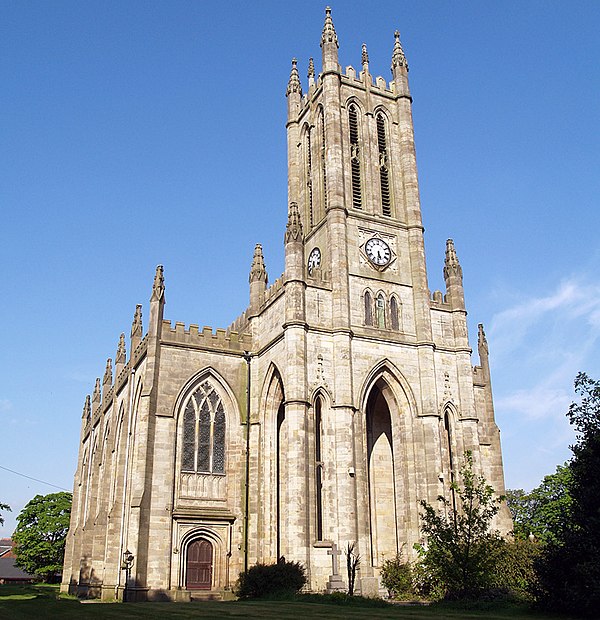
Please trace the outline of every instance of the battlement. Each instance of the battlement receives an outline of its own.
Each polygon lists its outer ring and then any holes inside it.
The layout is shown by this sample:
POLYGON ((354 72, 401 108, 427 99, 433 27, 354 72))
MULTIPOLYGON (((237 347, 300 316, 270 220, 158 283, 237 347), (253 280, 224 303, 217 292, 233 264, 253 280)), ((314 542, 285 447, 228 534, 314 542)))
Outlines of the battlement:
POLYGON ((273 299, 283 290, 284 278, 284 273, 278 279, 274 281, 272 285, 265 291, 265 295, 264 302, 265 305, 273 299))
POLYGON ((246 333, 248 326, 247 309, 242 314, 235 319, 226 330, 227 334, 230 334, 231 332, 246 333))
MULTIPOLYGON (((373 76, 369 75, 369 84, 372 90, 378 90, 389 95, 395 94, 395 83, 392 81, 388 84, 384 77, 378 75, 373 81, 373 76)), ((357 77, 357 73, 353 66, 348 65, 345 70, 345 74, 342 77, 352 82, 354 86, 357 86, 365 83, 365 76, 362 70, 357 77)))
POLYGON ((165 344, 172 344, 221 350, 227 350, 239 352, 251 348, 252 340, 251 334, 247 333, 241 333, 218 328, 214 334, 211 327, 205 325, 201 332, 197 324, 190 324, 187 329, 185 323, 177 322, 173 325, 169 320, 163 320, 161 338, 161 342, 165 344))
MULTIPOLYGON (((389 97, 396 95, 396 85, 394 81, 387 82, 383 76, 379 76, 373 77, 370 73, 368 83, 372 93, 385 95, 389 97)), ((362 71, 357 74, 355 68, 349 65, 345 68, 345 73, 341 75, 342 79, 342 83, 350 84, 354 87, 365 87, 366 83, 365 76, 362 71)), ((308 91, 303 93, 301 101, 301 111, 305 110, 315 95, 322 85, 322 76, 320 73, 314 87, 310 87, 308 91)))
POLYGON ((444 295, 441 291, 437 290, 430 294, 430 300, 432 307, 445 308, 450 308, 450 304, 448 300, 446 295, 444 295))

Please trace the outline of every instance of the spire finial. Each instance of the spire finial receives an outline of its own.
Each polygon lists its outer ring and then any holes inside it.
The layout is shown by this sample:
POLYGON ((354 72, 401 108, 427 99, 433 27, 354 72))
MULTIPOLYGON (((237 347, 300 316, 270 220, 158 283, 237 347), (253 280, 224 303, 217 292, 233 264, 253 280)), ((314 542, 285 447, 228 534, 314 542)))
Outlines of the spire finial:
POLYGON ((95 403, 99 403, 101 398, 101 388, 100 377, 96 378, 95 385, 92 397, 92 402, 95 403))
POLYGON ((327 43, 334 43, 337 49, 339 46, 337 36, 333 22, 331 16, 331 9, 328 5, 325 10, 326 14, 323 30, 322 32, 321 45, 322 49, 327 43))
POLYGON ((487 340, 484 330, 484 326, 480 323, 478 326, 478 349, 481 362, 482 352, 486 356, 489 352, 487 340))
POLYGON ((89 419, 91 414, 91 402, 90 395, 88 394, 85 399, 83 410, 82 417, 83 418, 89 419))
POLYGON ((392 57, 392 63, 391 68, 395 78, 395 71, 403 67, 408 71, 409 69, 408 65, 400 40, 400 34, 397 29, 394 34, 395 40, 392 57))
POLYGON ((444 277, 447 281, 450 276, 454 275, 462 279, 462 269, 459 262, 454 245, 453 239, 448 239, 446 243, 446 248, 444 268, 444 277))
POLYGON ((266 284, 268 281, 268 277, 265 265, 261 244, 256 244, 249 278, 249 282, 260 281, 264 282, 266 284))
POLYGON ((103 385, 106 384, 112 384, 112 362, 111 358, 108 358, 106 364, 105 372, 104 374, 103 381, 103 385))
POLYGON ((322 49, 322 61, 323 77, 330 73, 339 73, 340 69, 338 61, 338 50, 339 46, 337 36, 331 16, 331 9, 327 6, 325 21, 322 33, 321 41, 320 45, 322 49))
POLYGON ((365 43, 362 44, 362 48, 361 61, 363 66, 363 70, 368 70, 369 59, 368 54, 367 47, 365 43))
POLYGON ((314 60, 311 56, 309 59, 308 72, 308 76, 307 74, 309 85, 309 87, 315 84, 315 75, 314 60))
POLYGON ((286 96, 288 96, 292 93, 297 93, 302 96, 302 89, 298 71, 297 66, 297 59, 293 57, 292 62, 292 67, 286 91, 286 96))
POLYGON ((136 307, 132 324, 131 333, 131 338, 137 337, 141 340, 142 334, 142 308, 142 304, 137 304, 136 307))
POLYGON ((126 364, 126 353, 125 334, 121 332, 120 336, 116 354, 115 359, 115 364, 126 364))
POLYGON ((303 230, 299 210, 296 202, 291 202, 288 213, 288 220, 285 235, 285 243, 292 241, 303 240, 303 230))
POLYGON ((163 269, 163 265, 158 265, 156 269, 151 298, 151 301, 155 301, 163 299, 165 289, 164 282, 163 269))

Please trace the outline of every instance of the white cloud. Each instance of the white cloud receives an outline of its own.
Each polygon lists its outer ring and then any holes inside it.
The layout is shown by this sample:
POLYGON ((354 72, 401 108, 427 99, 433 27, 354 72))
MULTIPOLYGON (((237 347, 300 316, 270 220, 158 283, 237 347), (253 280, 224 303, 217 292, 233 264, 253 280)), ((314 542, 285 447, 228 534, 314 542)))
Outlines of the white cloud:
POLYGON ((572 394, 561 388, 550 388, 544 383, 535 386, 529 390, 520 389, 496 399, 496 407, 505 411, 523 415, 528 418, 537 419, 542 419, 550 417, 563 417, 572 399, 572 394))
POLYGON ((555 291, 543 297, 531 297, 513 306, 500 311, 492 319, 489 331, 489 340, 497 357, 512 356, 523 347, 527 351, 535 350, 546 355, 552 353, 553 357, 566 355, 580 357, 588 352, 600 335, 600 284, 587 282, 582 278, 571 278, 560 283, 555 291))
MULTIPOLYGON (((565 416, 570 404, 574 399, 573 381, 578 371, 587 371, 591 376, 600 378, 600 357, 598 353, 598 341, 600 337, 600 284, 595 276, 567 278, 545 295, 536 297, 520 295, 518 302, 502 309, 492 318, 488 335, 490 346, 496 415, 503 433, 503 448, 508 478, 512 486, 525 488, 537 485, 543 476, 554 471, 556 466, 570 456, 569 445, 573 443, 574 433, 565 416)), ((516 299, 512 294, 504 298, 516 299)))
POLYGON ((11 401, 7 399, 0 399, 0 412, 8 411, 12 409, 13 406, 11 401))

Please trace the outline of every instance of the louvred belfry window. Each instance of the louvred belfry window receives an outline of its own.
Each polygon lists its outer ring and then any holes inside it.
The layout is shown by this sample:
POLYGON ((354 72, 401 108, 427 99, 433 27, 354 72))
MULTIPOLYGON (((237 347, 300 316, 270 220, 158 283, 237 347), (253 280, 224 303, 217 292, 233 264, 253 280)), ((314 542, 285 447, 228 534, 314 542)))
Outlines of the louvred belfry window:
POLYGON ((350 136, 351 158, 352 203, 354 208, 362 209, 361 179, 359 145, 358 118, 356 106, 352 104, 349 108, 349 124, 350 136))
POLYGON ((321 146, 320 152, 321 154, 321 167, 322 183, 321 187, 322 195, 322 213, 327 210, 327 188, 326 165, 325 131, 323 108, 320 108, 319 115, 321 146))
POLYGON ((310 226, 312 227, 314 223, 313 202, 313 178, 312 155, 311 130, 308 126, 305 132, 305 163, 307 207, 308 207, 309 219, 310 226))
POLYGON ((223 404, 220 397, 209 382, 205 380, 189 399, 185 408, 183 416, 183 434, 181 470, 187 472, 225 474, 225 414, 223 404))
POLYGON ((376 119, 379 156, 380 187, 381 191, 381 196, 382 214, 385 216, 391 216, 391 206, 389 178, 387 146, 385 126, 385 117, 380 112, 376 119))

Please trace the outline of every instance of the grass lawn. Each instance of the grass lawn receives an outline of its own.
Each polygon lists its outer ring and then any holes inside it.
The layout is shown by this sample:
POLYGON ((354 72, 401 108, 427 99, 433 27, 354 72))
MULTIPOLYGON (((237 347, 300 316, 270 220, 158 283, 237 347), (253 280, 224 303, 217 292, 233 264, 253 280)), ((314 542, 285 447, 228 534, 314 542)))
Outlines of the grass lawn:
POLYGON ((58 592, 58 586, 41 585, 23 586, 0 585, 0 620, 45 619, 77 620, 89 618, 108 619, 123 619, 158 618, 162 620, 177 619, 191 619, 254 618, 283 620, 314 619, 332 620, 351 619, 375 620, 379 618, 455 619, 485 618, 489 620, 521 619, 538 620, 558 617, 536 614, 529 611, 526 607, 488 604, 481 604, 476 609, 447 604, 422 607, 411 607, 392 605, 384 607, 332 604, 298 601, 249 601, 182 603, 81 603, 72 597, 60 598, 58 592))

